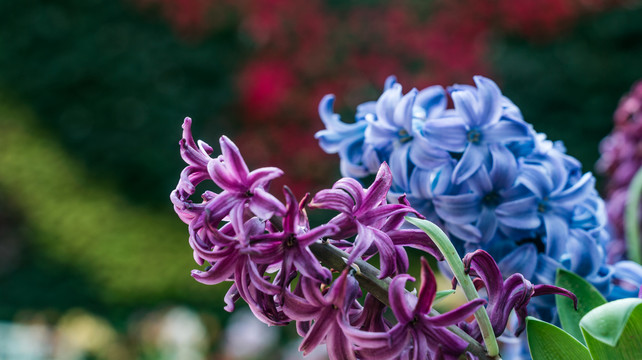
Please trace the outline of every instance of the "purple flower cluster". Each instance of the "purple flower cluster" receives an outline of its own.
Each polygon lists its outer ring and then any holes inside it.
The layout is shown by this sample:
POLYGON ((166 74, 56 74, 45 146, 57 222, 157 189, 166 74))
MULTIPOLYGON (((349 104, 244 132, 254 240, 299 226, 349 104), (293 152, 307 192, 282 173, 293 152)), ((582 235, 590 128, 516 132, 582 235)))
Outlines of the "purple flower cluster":
MULTIPOLYGON (((388 77, 380 99, 359 105, 354 123, 342 122, 332 109, 334 100, 332 95, 325 96, 319 106, 319 113, 326 128, 315 134, 325 152, 340 154, 342 175, 357 178, 373 173, 380 163, 389 162, 393 178, 390 197, 406 194, 410 204, 428 219, 439 225, 449 236, 461 255, 479 249, 488 250, 505 274, 521 273, 527 279, 537 284, 553 284, 557 268, 566 268, 585 278, 607 295, 613 291, 614 275, 617 269, 608 264, 605 247, 611 238, 605 228, 607 221, 603 202, 595 189, 595 180, 591 173, 582 173, 581 164, 574 158, 566 154, 562 143, 546 140, 545 134, 538 134, 523 118, 520 111, 500 90, 494 82, 481 76, 475 76, 475 86, 455 85, 446 90, 439 86, 432 86, 419 91, 414 88, 404 95, 394 77, 388 77), (452 99, 453 108, 447 106, 447 95, 452 99)), ((549 312, 552 303, 541 303, 541 309, 549 312)), ((642 275, 642 267, 632 270, 642 275)))
POLYGON ((614 241, 609 248, 609 255, 614 259, 620 259, 624 255, 625 247, 624 212, 628 196, 628 188, 635 174, 642 166, 642 81, 633 85, 631 91, 622 98, 614 114, 614 127, 612 132, 600 142, 600 148, 601 156, 597 164, 597 170, 606 176, 606 207, 609 220, 613 231, 614 241))
MULTIPOLYGON (((421 285, 416 294, 405 290, 406 282, 415 280, 406 273, 409 265, 405 247, 417 248, 439 259, 441 255, 430 238, 422 230, 401 228, 407 214, 419 215, 402 195, 396 203, 388 203, 386 197, 392 185, 392 174, 385 162, 380 166, 373 184, 365 190, 355 179, 345 178, 337 181, 332 188, 298 200, 286 186, 283 190, 284 202, 268 192, 270 182, 283 173, 277 168, 265 168, 249 171, 236 145, 226 137, 220 138, 221 156, 211 157, 214 149, 202 141, 195 142, 191 133, 191 119, 185 118, 180 144, 181 155, 187 165, 170 197, 178 216, 189 226, 189 241, 196 263, 206 266, 205 270, 193 270, 192 277, 205 284, 233 283, 225 297, 226 310, 233 311, 237 299, 244 299, 258 319, 270 325, 283 325, 294 320, 303 339, 300 348, 304 355, 325 342, 331 359, 455 359, 466 352, 469 344, 447 327, 457 327, 481 342, 476 324, 465 321, 474 311, 487 303, 484 299, 473 300, 444 314, 437 314, 432 308, 437 292, 435 279, 426 259, 421 262, 421 285), (369 292, 361 303, 362 290, 357 280, 361 270, 353 263, 379 255, 382 270, 378 277, 387 279, 389 286, 387 298, 376 298, 369 292), (313 246, 335 246, 345 251, 345 269, 332 269, 319 262, 313 251, 313 246), (316 227, 310 227, 305 207, 330 209, 339 213, 327 223, 316 227), (209 179, 220 188, 219 192, 205 191, 199 204, 190 199, 199 184, 209 179), (392 322, 384 314, 388 306, 397 320, 392 322)), ((476 277, 476 286, 488 289, 488 307, 493 328, 496 334, 504 333, 510 312, 514 309, 522 322, 526 315, 525 306, 533 296, 550 293, 574 296, 559 288, 532 284, 521 275, 513 275, 504 282, 496 263, 486 252, 470 254, 466 259, 470 273, 476 277)))

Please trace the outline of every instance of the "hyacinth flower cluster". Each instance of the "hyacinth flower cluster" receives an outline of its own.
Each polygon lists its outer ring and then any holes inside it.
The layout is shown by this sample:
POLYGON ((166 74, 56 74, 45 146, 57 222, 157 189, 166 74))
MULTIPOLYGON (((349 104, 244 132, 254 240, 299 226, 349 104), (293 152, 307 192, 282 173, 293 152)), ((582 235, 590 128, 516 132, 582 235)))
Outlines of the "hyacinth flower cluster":
MULTIPOLYGON (((475 86, 454 85, 446 90, 440 86, 432 86, 421 90, 413 89, 404 94, 401 86, 392 75, 386 80, 383 93, 377 100, 364 103, 357 107, 355 122, 343 122, 333 110, 334 95, 325 95, 319 106, 320 117, 326 128, 315 135, 321 146, 327 153, 338 153, 341 160, 341 172, 345 177, 364 178, 376 172, 380 163, 388 162, 394 179, 389 197, 406 194, 409 204, 439 226, 448 234, 460 254, 482 249, 491 254, 504 274, 520 273, 535 284, 553 284, 557 268, 567 269, 585 278, 609 298, 635 296, 642 280, 642 267, 631 263, 611 264, 607 262, 607 246, 612 240, 606 226, 607 222, 604 203, 595 189, 595 180, 591 173, 583 173, 579 162, 567 154, 562 143, 548 140, 525 121, 518 107, 504 96, 493 80, 480 76, 474 76, 475 86), (448 106, 449 96, 454 106, 448 106)), ((538 309, 543 317, 553 312, 551 301, 539 303, 538 309)))
MULTIPOLYGON (((608 250, 611 257, 618 260, 623 257, 626 250, 625 210, 629 196, 629 188, 635 175, 642 166, 642 81, 632 85, 631 91, 621 99, 613 117, 614 126, 612 132, 600 142, 600 148, 601 156, 597 163, 597 170, 606 176, 606 208, 614 239, 608 250)), ((638 223, 641 219, 636 219, 638 223)))
POLYGON ((409 205, 404 195, 389 203, 387 197, 392 185, 392 174, 386 163, 380 165, 373 183, 367 189, 354 179, 346 178, 337 181, 332 188, 299 199, 285 186, 283 190, 284 203, 268 191, 271 181, 283 173, 277 168, 261 168, 250 171, 235 144, 225 136, 220 139, 221 155, 212 157, 213 148, 201 141, 195 143, 191 131, 191 119, 187 118, 183 125, 183 136, 179 144, 182 157, 187 164, 170 198, 180 219, 188 225, 189 241, 195 261, 204 268, 191 272, 194 279, 205 284, 232 283, 225 297, 226 311, 233 311, 237 300, 243 299, 258 319, 269 325, 284 325, 295 320, 298 332, 303 338, 300 349, 305 355, 321 344, 326 344, 331 359, 456 359, 466 354, 471 358, 495 358, 498 350, 490 351, 494 338, 506 330, 509 314, 514 310, 522 323, 526 315, 526 306, 533 297, 545 294, 560 294, 576 300, 573 294, 563 289, 547 285, 534 285, 519 273, 504 280, 497 265, 487 252, 481 251, 468 255, 465 260, 465 271, 473 277, 457 277, 461 283, 469 282, 472 289, 486 288, 487 299, 472 295, 468 302, 442 315, 432 309, 438 294, 433 272, 425 259, 421 259, 421 284, 415 293, 406 291, 406 282, 415 280, 407 272, 409 263, 406 248, 412 246, 441 261, 446 253, 424 230, 403 226, 406 221, 416 224, 429 223, 409 205), (312 228, 309 222, 306 208, 334 209, 338 214, 326 223, 312 228), (203 192, 200 203, 192 200, 197 186, 204 181, 212 181, 220 190, 203 192), (469 319, 474 312, 476 320, 480 312, 486 313, 487 327, 469 319), (379 256, 381 272, 364 260, 379 256), (389 308, 395 319, 385 315, 389 308))

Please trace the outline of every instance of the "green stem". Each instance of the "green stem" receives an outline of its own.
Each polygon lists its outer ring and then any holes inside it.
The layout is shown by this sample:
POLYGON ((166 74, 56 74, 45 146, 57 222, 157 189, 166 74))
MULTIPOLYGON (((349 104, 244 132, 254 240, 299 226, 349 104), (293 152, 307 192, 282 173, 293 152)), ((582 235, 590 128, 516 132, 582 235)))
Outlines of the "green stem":
MULTIPOLYGON (((441 252, 452 270, 455 277, 462 288, 466 297, 470 301, 479 298, 478 294, 472 280, 466 273, 461 259, 452 243, 447 236, 440 228, 430 221, 410 217, 406 217, 407 221, 424 231, 430 236, 441 252)), ((494 332, 487 313, 485 307, 481 306, 475 313, 475 317, 480 328, 489 357, 499 357, 499 349, 494 332)))
POLYGON ((638 263, 642 263, 642 256, 640 242, 638 215, 640 202, 640 198, 642 194, 642 168, 640 168, 635 175, 630 184, 628 190, 625 218, 627 253, 629 259, 638 263))

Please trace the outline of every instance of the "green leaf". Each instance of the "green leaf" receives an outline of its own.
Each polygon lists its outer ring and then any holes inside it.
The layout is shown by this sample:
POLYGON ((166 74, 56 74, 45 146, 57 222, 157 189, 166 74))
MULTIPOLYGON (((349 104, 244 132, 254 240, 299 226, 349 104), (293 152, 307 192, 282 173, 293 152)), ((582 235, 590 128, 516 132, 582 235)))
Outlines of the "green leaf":
POLYGON ((637 360, 642 359, 642 305, 642 299, 634 298, 628 298, 610 302, 592 310, 581 319, 580 325, 589 350, 594 359, 625 360, 637 360))
POLYGON ((527 337, 530 352, 533 360, 592 360, 587 348, 573 337, 559 328, 553 325, 529 316, 526 321, 527 337))
POLYGON ((558 268, 555 285, 566 289, 574 293, 578 299, 578 309, 576 311, 573 305, 573 301, 565 296, 555 295, 557 309, 561 324, 563 329, 568 333, 584 344, 586 344, 579 325, 581 318, 593 309, 606 303, 606 301, 599 291, 584 279, 574 273, 558 268))
POLYGON ((435 296, 434 303, 435 303, 452 294, 455 293, 455 290, 451 289, 446 290, 438 291, 435 296))

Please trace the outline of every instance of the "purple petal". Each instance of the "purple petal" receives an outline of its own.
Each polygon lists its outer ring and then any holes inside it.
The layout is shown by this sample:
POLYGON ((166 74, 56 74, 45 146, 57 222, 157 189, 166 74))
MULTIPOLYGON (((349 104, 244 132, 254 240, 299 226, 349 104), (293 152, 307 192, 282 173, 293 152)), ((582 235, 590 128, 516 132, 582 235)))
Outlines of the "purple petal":
POLYGON ((196 270, 192 270, 191 274, 195 279, 201 283, 208 285, 213 285, 229 279, 234 272, 236 264, 238 260, 238 255, 227 257, 216 262, 209 270, 205 271, 196 270))
POLYGON ((392 174, 388 166, 384 161, 381 165, 374 181, 371 186, 367 189, 362 204, 358 207, 362 208, 369 209, 379 206, 386 198, 386 196, 392 184, 392 174))
POLYGON ((411 322, 413 318, 413 312, 409 307, 406 297, 405 283, 409 280, 414 282, 414 278, 406 274, 402 274, 396 276, 391 282, 389 288, 389 295, 390 307, 399 323, 400 324, 406 324, 411 322))
POLYGON ((337 189, 325 189, 318 192, 314 197, 309 206, 315 208, 332 209, 344 213, 352 213, 354 202, 351 196, 343 190, 337 189))
POLYGON ((289 317, 294 320, 301 321, 311 320, 317 318, 320 308, 316 305, 311 304, 304 298, 302 298, 292 293, 288 289, 284 292, 283 301, 284 299, 283 309, 284 313, 289 317))
POLYGON ((256 188, 253 193, 253 196, 250 198, 249 205, 250 210, 257 216, 262 219, 269 219, 275 214, 281 215, 285 213, 285 206, 275 197, 261 188, 256 188))
POLYGON ((332 276, 329 270, 324 267, 320 265, 319 261, 315 257, 308 248, 304 248, 296 252, 295 256, 293 257, 293 261, 296 267, 300 272, 303 276, 316 279, 321 282, 326 284, 330 283, 332 276))
POLYGON ((257 187, 261 187, 266 188, 270 182, 274 179, 283 175, 284 173, 281 169, 274 167, 265 167, 254 170, 250 172, 248 176, 247 181, 250 186, 249 190, 253 192, 257 187))
POLYGON ((316 241, 321 239, 326 236, 331 237, 335 233, 339 231, 339 227, 335 225, 331 224, 325 224, 319 226, 304 233, 297 234, 296 236, 301 247, 302 246, 308 246, 316 241))
POLYGON ((417 314, 427 314, 430 312, 436 293, 436 280, 432 271, 427 261, 422 256, 421 261, 421 286, 418 293, 417 298, 417 304, 414 313, 417 314))
POLYGON ((402 229, 398 230, 394 230, 387 232, 387 234, 395 246, 408 246, 428 253, 439 260, 443 260, 443 255, 432 240, 424 231, 417 229, 402 229))
MULTIPOLYGON (((362 186, 357 180, 350 178, 342 178, 333 185, 332 189, 340 189, 348 193, 353 200, 354 205, 357 209, 362 206, 363 199, 365 192, 362 186)), ((379 168, 379 165, 376 166, 379 168)))
POLYGON ((325 338, 327 334, 333 326, 333 324, 336 320, 335 310, 330 307, 327 307, 322 310, 312 326, 304 338, 298 350, 302 352, 304 356, 308 354, 318 346, 325 338))
POLYGON ((330 360, 356 360, 355 352, 352 347, 352 345, 346 336, 344 336, 342 329, 336 323, 327 334, 326 342, 326 346, 328 354, 330 360))
POLYGON ((503 285, 503 278, 501 273, 497 264, 490 254, 483 250, 477 250, 473 252, 466 254, 463 261, 466 270, 467 270, 472 274, 478 276, 483 282, 487 290, 490 303, 494 302, 497 297, 501 296, 503 285))
POLYGON ((455 324, 465 320, 469 317, 481 306, 486 305, 486 300, 479 298, 474 300, 460 306, 450 311, 440 315, 429 317, 424 318, 426 322, 430 323, 433 326, 447 326, 455 324))
POLYGON ((244 181, 248 178, 249 170, 243 158, 242 157, 238 148, 230 139, 225 136, 222 136, 219 141, 224 161, 224 165, 228 168, 233 176, 241 181, 244 181))
POLYGON ((574 307, 577 311, 577 304, 578 300, 576 296, 570 291, 560 287, 544 284, 539 285, 534 285, 534 292, 532 296, 548 295, 552 294, 565 296, 573 300, 574 307))
POLYGON ((249 188, 245 182, 245 179, 239 178, 234 173, 229 171, 225 164, 221 162, 219 158, 211 160, 208 164, 207 169, 210 177, 218 186, 224 190, 240 193, 247 191, 249 188))

